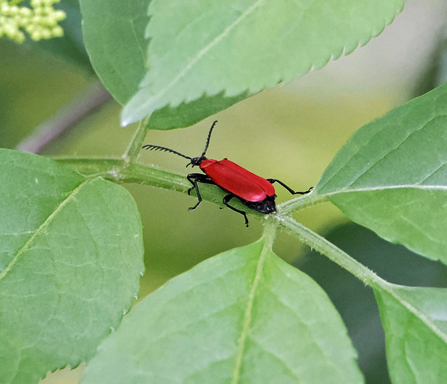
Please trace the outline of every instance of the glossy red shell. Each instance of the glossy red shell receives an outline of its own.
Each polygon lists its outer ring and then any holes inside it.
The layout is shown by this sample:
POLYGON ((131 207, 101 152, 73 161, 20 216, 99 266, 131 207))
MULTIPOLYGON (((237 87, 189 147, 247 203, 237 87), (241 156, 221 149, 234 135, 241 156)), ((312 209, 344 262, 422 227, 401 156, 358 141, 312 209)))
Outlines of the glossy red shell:
POLYGON ((218 160, 208 159, 202 161, 200 165, 201 170, 217 185, 243 199, 250 202, 259 202, 275 195, 275 190, 272 184, 267 180, 257 175, 252 173, 226 158, 219 161, 218 160))

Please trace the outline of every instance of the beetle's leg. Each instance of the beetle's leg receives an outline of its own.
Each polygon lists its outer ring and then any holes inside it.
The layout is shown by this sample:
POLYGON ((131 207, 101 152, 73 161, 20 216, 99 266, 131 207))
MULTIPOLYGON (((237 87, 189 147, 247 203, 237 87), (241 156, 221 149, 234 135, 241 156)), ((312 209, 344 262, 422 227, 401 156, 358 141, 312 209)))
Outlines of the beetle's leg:
POLYGON ((188 174, 187 177, 188 180, 193 186, 187 190, 189 196, 190 195, 192 190, 196 189, 196 193, 198 189, 196 182, 204 175, 197 173, 191 173, 193 174, 188 174))
POLYGON ((223 199, 223 204, 234 211, 239 213, 243 215, 245 219, 245 224, 247 228, 249 226, 249 222, 245 212, 229 205, 229 201, 234 197, 238 197, 233 194, 228 194, 230 195, 226 195, 223 199))
POLYGON ((313 188, 314 187, 311 187, 306 191, 305 192, 295 191, 281 181, 276 179, 267 179, 269 182, 273 184, 275 182, 276 182, 282 186, 290 192, 290 193, 294 195, 297 194, 303 195, 311 192, 313 188))
POLYGON ((215 184, 208 176, 203 174, 197 173, 192 173, 194 174, 189 174, 187 177, 188 181, 190 181, 193 185, 193 187, 189 188, 188 190, 188 194, 189 196, 191 192, 194 188, 197 192, 197 190, 196 186, 193 180, 195 180, 202 183, 211 184, 215 184))
POLYGON ((188 182, 189 180, 193 186, 193 187, 189 188, 188 191, 188 195, 190 195, 191 191, 195 189, 198 199, 198 203, 194 206, 189 208, 189 210, 193 210, 197 208, 202 201, 203 200, 200 194, 197 182, 205 183, 210 184, 214 184, 208 176, 203 174, 197 173, 194 173, 187 175, 188 182))
POLYGON ((194 174, 188 174, 187 177, 188 181, 190 181, 193 186, 194 187, 189 188, 188 191, 188 196, 194 188, 195 190, 197 195, 198 201, 196 205, 192 207, 189 207, 189 210, 193 210, 197 208, 202 201, 202 197, 201 197, 197 183, 199 181, 204 177, 206 177, 207 176, 202 174, 196 173, 192 173, 194 174))

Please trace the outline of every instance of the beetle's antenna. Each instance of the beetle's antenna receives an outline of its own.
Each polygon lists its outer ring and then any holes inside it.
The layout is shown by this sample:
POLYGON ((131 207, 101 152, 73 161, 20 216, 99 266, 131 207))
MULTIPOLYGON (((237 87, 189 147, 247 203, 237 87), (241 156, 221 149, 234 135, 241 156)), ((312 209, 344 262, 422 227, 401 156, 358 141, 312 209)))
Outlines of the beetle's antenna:
POLYGON ((154 145, 150 145, 148 144, 149 145, 145 145, 141 148, 143 148, 147 150, 152 150, 159 151, 157 150, 168 152, 170 152, 185 158, 191 160, 192 160, 192 158, 188 156, 182 154, 174 150, 164 147, 154 145))
POLYGON ((204 157, 208 148, 210 141, 211 134, 215 125, 216 125, 217 121, 218 120, 215 120, 212 125, 209 132, 206 143, 205 148, 201 156, 202 157, 204 157))

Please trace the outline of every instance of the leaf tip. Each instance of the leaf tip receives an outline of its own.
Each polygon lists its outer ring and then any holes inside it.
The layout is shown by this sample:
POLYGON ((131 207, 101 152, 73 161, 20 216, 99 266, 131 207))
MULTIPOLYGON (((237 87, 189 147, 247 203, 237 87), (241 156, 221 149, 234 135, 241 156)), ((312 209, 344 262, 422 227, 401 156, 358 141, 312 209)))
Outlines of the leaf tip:
POLYGON ((127 113, 126 109, 123 109, 123 110, 120 117, 120 125, 123 127, 125 127, 129 125, 130 124, 135 122, 133 118, 127 113))

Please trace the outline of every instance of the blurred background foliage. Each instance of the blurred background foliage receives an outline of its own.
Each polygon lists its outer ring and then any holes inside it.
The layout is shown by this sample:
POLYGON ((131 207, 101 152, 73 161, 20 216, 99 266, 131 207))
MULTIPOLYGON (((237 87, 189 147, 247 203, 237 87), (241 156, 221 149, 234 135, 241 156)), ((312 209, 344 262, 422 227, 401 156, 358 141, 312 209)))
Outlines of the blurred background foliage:
MULTIPOLYGON (((197 155, 202 151, 208 128, 215 118, 219 120, 208 155, 218 159, 226 157, 263 176, 281 179, 294 189, 305 190, 316 183, 325 168, 342 145, 358 128, 408 100, 429 90, 447 80, 447 3, 443 0, 408 0, 405 9, 381 35, 354 53, 290 83, 258 94, 188 129, 149 132, 146 142, 170 147, 190 155, 197 155)), ((38 126, 53 116, 75 98, 88 101, 92 87, 97 87, 97 81, 82 43, 81 18, 77 0, 62 0, 60 5, 67 13, 67 19, 62 24, 65 30, 64 38, 38 43, 30 42, 20 45, 0 39, 0 146, 13 149, 38 126)), ((138 203, 144 224, 146 273, 142 280, 141 293, 143 297, 174 276, 187 270, 207 257, 258 239, 261 233, 261 226, 255 219, 247 230, 240 216, 229 210, 221 210, 206 202, 196 211, 188 213, 187 208, 193 204, 193 198, 173 192, 136 185, 125 185, 138 203)), ((346 323, 359 355, 359 361, 369 384, 389 383, 384 356, 384 340, 377 309, 371 290, 325 258, 303 247, 285 234, 279 234, 275 247, 277 254, 307 272, 327 291, 346 323)), ((391 282, 412 285, 446 286, 446 269, 439 264, 416 256, 404 248, 386 243, 369 231, 348 222, 337 209, 328 203, 295 214, 296 219, 329 239, 391 282)), ((54 156, 121 156, 136 127, 120 128, 119 121, 120 105, 111 99, 85 118, 44 150, 43 154, 54 156)), ((163 153, 142 152, 139 161, 186 175, 185 162, 181 158, 163 153)), ((65 370, 49 375, 42 383, 78 383, 82 368, 74 371, 65 370)), ((287 193, 279 190, 279 202, 288 199, 287 193)))

